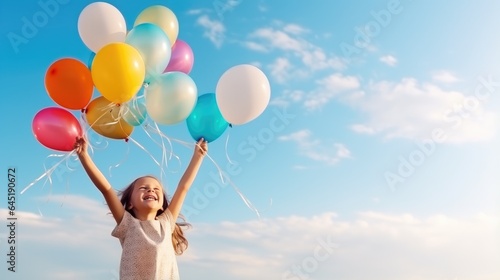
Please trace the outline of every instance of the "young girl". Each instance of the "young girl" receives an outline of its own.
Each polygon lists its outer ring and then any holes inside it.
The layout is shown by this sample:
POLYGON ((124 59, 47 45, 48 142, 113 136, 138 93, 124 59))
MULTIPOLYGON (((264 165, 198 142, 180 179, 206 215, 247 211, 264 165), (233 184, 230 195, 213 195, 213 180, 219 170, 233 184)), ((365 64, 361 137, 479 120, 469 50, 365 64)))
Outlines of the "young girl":
POLYGON ((181 254, 187 247, 187 242, 180 227, 176 222, 186 195, 198 172, 208 148, 207 142, 201 138, 196 144, 192 158, 186 170, 181 179, 172 199, 169 203, 160 183, 156 178, 149 176, 140 177, 133 181, 121 194, 121 199, 104 176, 95 165, 87 151, 87 144, 84 138, 77 138, 74 147, 77 154, 84 168, 91 180, 103 195, 112 214, 117 224, 112 232, 112 236, 117 237, 122 245, 122 255, 120 265, 120 279, 125 280, 129 279, 133 280, 144 279, 151 280, 180 279, 175 254, 181 254))

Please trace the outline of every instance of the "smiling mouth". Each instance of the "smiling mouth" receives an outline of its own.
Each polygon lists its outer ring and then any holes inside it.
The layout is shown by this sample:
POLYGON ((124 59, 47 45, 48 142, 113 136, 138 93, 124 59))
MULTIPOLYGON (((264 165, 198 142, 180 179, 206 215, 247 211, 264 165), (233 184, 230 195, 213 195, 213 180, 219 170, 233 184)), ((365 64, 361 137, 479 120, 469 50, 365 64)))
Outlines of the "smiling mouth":
POLYGON ((151 195, 147 195, 149 196, 145 196, 143 199, 143 200, 148 201, 155 201, 159 200, 155 197, 151 195))

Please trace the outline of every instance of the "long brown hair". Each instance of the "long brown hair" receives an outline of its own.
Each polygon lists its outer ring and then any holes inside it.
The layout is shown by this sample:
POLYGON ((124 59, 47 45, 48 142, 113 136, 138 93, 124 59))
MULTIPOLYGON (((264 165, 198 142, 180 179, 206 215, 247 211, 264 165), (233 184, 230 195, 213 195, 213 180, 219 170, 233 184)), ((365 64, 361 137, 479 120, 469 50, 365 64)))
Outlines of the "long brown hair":
MULTIPOLYGON (((175 227, 172 234, 172 242, 174 250, 177 255, 181 255, 188 247, 188 242, 184 235, 182 227, 188 227, 192 226, 189 223, 185 222, 185 218, 180 213, 179 218, 183 221, 175 223, 175 227)), ((124 190, 119 192, 120 200, 126 211, 127 211, 134 217, 136 216, 130 206, 130 202, 135 183, 140 179, 147 177, 155 179, 159 182, 157 178, 153 176, 147 175, 136 179, 128 186, 124 190)), ((166 194, 163 190, 163 202, 162 209, 158 210, 156 216, 161 215, 167 208, 169 203, 166 194)))

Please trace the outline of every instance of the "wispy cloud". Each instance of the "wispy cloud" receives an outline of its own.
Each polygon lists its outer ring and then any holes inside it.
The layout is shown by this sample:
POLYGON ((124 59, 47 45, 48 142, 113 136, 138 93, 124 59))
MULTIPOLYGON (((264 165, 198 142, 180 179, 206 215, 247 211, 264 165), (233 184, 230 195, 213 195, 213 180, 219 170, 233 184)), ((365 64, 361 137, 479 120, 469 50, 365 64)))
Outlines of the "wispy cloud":
POLYGON ((185 12, 189 15, 199 15, 204 13, 208 13, 210 11, 207 9, 192 9, 185 12))
MULTIPOLYGON (((286 90, 279 96, 273 99, 272 104, 284 106, 287 106, 291 104, 298 103, 302 104, 306 109, 312 111, 320 109, 340 94, 347 92, 351 93, 360 88, 360 82, 358 78, 354 76, 350 76, 339 73, 335 73, 316 80, 315 84, 315 88, 308 92, 301 90, 286 90)), ((280 75, 276 71, 276 79, 286 79, 289 72, 286 70, 292 67, 287 61, 282 61, 279 73, 280 75)))
POLYGON ((460 80, 452 73, 452 72, 444 70, 439 70, 441 71, 437 71, 433 72, 432 77, 433 80, 437 82, 440 82, 448 84, 454 83, 460 80))
POLYGON ((282 83, 286 82, 289 78, 289 74, 293 66, 292 65, 288 59, 283 57, 278 57, 270 66, 270 72, 273 77, 279 82, 282 83))
POLYGON ((360 83, 357 77, 351 76, 346 76, 339 73, 335 73, 319 80, 315 83, 318 85, 311 93, 307 94, 307 98, 304 103, 304 105, 307 109, 312 110, 318 109, 322 107, 326 104, 332 99, 340 93, 347 91, 351 91, 360 88, 360 83))
POLYGON ((222 22, 214 19, 210 19, 208 15, 205 14, 200 16, 197 20, 197 24, 204 28, 203 36, 207 38, 218 48, 222 46, 224 39, 226 29, 222 22))
MULTIPOLYGON (((113 275, 117 275, 121 250, 118 240, 110 236, 115 222, 111 216, 107 214, 109 209, 97 201, 79 196, 62 196, 52 195, 50 201, 55 202, 65 200, 65 204, 58 209, 65 213, 56 217, 47 215, 43 216, 34 213, 18 211, 18 228, 16 239, 18 251, 19 266, 16 275, 21 279, 113 279, 113 275)), ((6 216, 7 212, 5 209, 0 209, 1 216, 6 216)))
POLYGON ((288 135, 279 136, 281 137, 277 138, 282 141, 291 141, 297 144, 298 148, 300 154, 315 161, 316 161, 328 164, 337 164, 340 160, 351 157, 351 153, 344 144, 339 143, 327 144, 323 144, 320 140, 312 138, 312 133, 308 130, 301 130, 288 135))
MULTIPOLYGON (((420 217, 409 214, 391 214, 369 211, 359 213, 354 218, 344 219, 332 211, 311 216, 295 215, 242 222, 225 222, 196 224, 186 234, 190 243, 189 249, 178 259, 181 275, 187 279, 200 279, 209 275, 214 279, 228 280, 233 279, 281 279, 285 273, 293 276, 293 267, 298 267, 312 279, 331 279, 332 275, 346 280, 363 279, 387 280, 414 279, 441 280, 451 276, 466 279, 496 280, 500 277, 498 241, 497 233, 500 228, 500 218, 481 214, 464 218, 455 218, 443 215, 420 217), (320 250, 322 256, 314 270, 302 270, 304 260, 313 260, 320 250)), ((110 235, 115 221, 107 214, 108 209, 97 201, 83 197, 73 196, 76 201, 90 203, 89 207, 73 207, 76 203, 64 205, 62 211, 73 212, 68 218, 42 217, 34 213, 18 212, 20 229, 18 235, 20 265, 16 275, 21 279, 117 279, 121 249, 118 241, 110 235)), ((308 133, 301 132, 289 138, 302 139, 308 133)), ((0 209, 1 216, 7 215, 7 209, 0 209)))
POLYGON ((398 62, 396 58, 394 56, 390 55, 386 55, 381 57, 380 56, 380 61, 387 65, 392 66, 396 66, 397 62, 398 62))
POLYGON ((262 3, 261 2, 258 6, 258 9, 259 11, 265 13, 263 12, 268 12, 269 10, 268 6, 267 6, 262 3))
POLYGON ((302 102, 304 99, 306 94, 303 90, 297 89, 293 89, 291 90, 284 90, 280 96, 272 98, 270 102, 271 105, 283 107, 287 107, 291 105, 292 104, 302 102))
MULTIPOLYGON (((289 72, 287 79, 283 81, 282 76, 278 75, 278 82, 282 83, 298 77, 302 78, 306 77, 315 72, 328 69, 340 70, 345 68, 345 64, 342 59, 335 55, 326 53, 324 49, 308 41, 307 38, 311 33, 308 29, 297 24, 285 24, 280 22, 276 22, 270 27, 266 27, 258 28, 249 35, 247 41, 242 44, 249 49, 261 52, 270 52, 275 50, 280 52, 280 57, 283 57, 289 61, 292 67, 289 72)), ((272 63, 269 68, 274 69, 276 63, 272 63)))
POLYGON ((436 85, 428 83, 419 83, 416 79, 406 78, 398 82, 381 81, 369 85, 365 94, 352 98, 349 102, 367 116, 367 122, 353 124, 352 129, 357 132, 371 134, 380 134, 389 139, 394 138, 425 139, 432 137, 433 129, 442 130, 445 134, 447 142, 466 142, 487 140, 494 136, 498 126, 498 115, 486 109, 485 103, 472 95, 468 96, 462 92, 442 89, 436 85))
POLYGON ((215 279, 260 279, 264 276, 268 279, 325 279, 339 278, 348 280, 361 279, 388 280, 413 279, 439 280, 448 279, 477 279, 492 280, 500 278, 500 269, 497 264, 500 260, 500 252, 497 246, 497 234, 500 224, 499 218, 480 214, 467 218, 455 218, 443 215, 433 215, 426 217, 418 217, 411 214, 401 214, 397 215, 368 211, 358 213, 354 219, 342 219, 333 212, 307 217, 301 216, 292 216, 239 223, 226 223, 197 225, 190 234, 193 250, 188 253, 196 256, 196 261, 181 261, 182 265, 199 267, 199 271, 189 270, 184 275, 188 278, 196 279, 208 271, 215 279), (315 263, 314 269, 309 269, 308 262, 315 263), (250 238, 247 232, 252 232, 250 238))

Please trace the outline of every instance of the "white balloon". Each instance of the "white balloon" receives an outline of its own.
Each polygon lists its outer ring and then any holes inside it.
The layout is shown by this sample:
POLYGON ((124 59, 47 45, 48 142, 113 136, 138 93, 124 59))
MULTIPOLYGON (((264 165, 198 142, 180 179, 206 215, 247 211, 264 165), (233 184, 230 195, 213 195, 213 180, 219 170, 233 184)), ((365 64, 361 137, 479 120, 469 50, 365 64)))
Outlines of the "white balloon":
POLYGON ((270 84, 265 74, 258 68, 252 65, 246 64, 242 64, 233 67, 224 72, 217 83, 216 92, 216 99, 218 107, 226 121, 234 125, 239 125, 247 123, 258 117, 266 108, 270 100, 270 84))
POLYGON ((81 38, 85 45, 91 50, 96 53, 104 46, 110 43, 117 42, 124 42, 126 37, 127 31, 126 23, 124 18, 120 11, 117 8, 110 4, 105 2, 95 2, 86 6, 79 15, 78 22, 78 31, 81 38))

